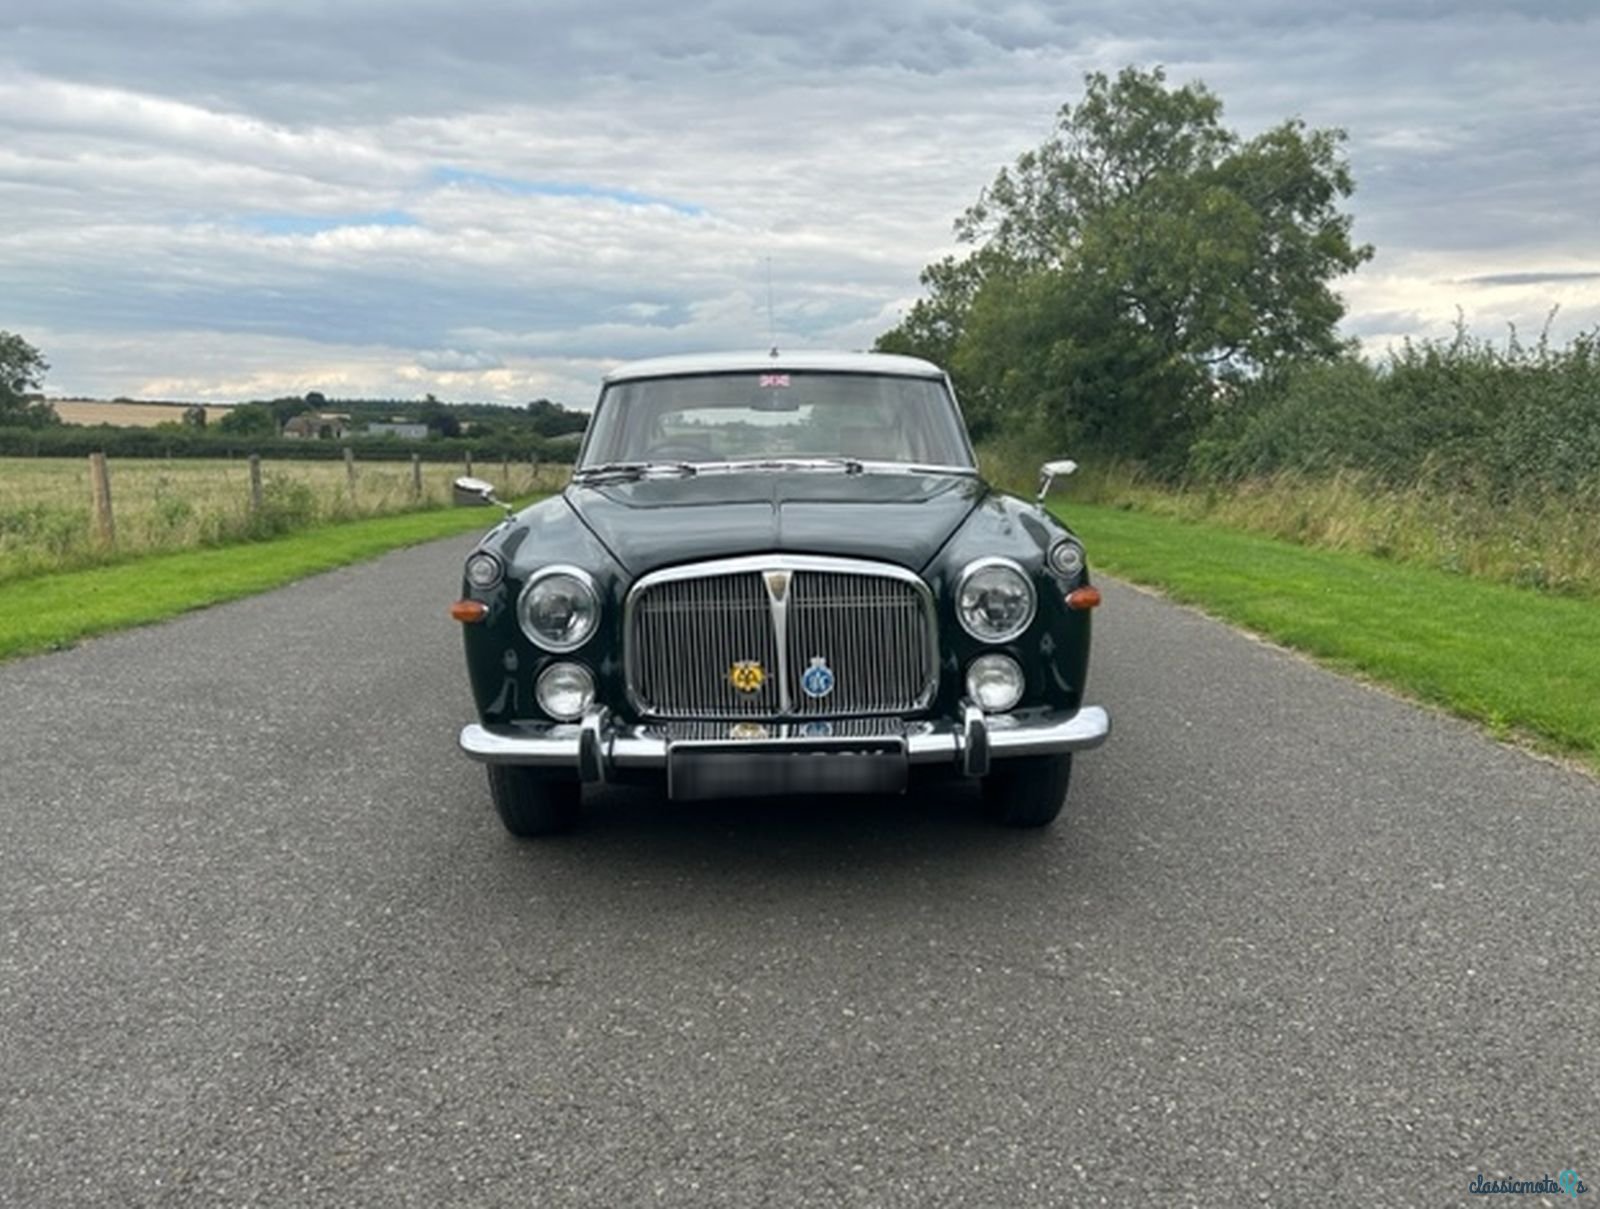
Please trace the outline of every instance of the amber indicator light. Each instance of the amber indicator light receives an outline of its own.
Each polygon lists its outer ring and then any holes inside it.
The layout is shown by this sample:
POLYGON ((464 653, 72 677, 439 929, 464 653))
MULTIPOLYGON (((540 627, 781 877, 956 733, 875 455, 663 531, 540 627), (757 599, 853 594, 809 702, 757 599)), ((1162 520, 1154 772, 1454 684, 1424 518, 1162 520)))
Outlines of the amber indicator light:
POLYGON ((1086 586, 1076 589, 1067 595, 1065 599, 1068 607, 1075 610, 1084 610, 1093 609, 1101 604, 1101 595, 1096 587, 1086 586))
POLYGON ((472 623, 481 622, 486 616, 488 612, 488 606, 482 602, 464 599, 454 602, 450 607, 450 614, 455 620, 465 623, 472 623))

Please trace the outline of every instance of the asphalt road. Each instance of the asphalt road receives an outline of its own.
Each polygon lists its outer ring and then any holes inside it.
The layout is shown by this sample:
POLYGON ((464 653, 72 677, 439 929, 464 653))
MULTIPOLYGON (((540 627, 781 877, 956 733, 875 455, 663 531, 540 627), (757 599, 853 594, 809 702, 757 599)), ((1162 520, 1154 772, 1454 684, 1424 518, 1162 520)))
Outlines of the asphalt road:
POLYGON ((1010 833, 981 825, 970 790, 911 799, 676 805, 637 791, 592 797, 585 829, 558 842, 515 843, 492 814, 482 771, 455 754, 453 734, 470 709, 448 603, 464 543, 453 539, 73 651, 0 665, 0 1205, 700 1205, 1457 1204, 1478 1172, 1533 1180, 1572 1167, 1600 1192, 1599 785, 1141 594, 1112 586, 1098 622, 1094 694, 1117 718, 1112 743, 1080 760, 1066 816, 1046 833, 1010 833))

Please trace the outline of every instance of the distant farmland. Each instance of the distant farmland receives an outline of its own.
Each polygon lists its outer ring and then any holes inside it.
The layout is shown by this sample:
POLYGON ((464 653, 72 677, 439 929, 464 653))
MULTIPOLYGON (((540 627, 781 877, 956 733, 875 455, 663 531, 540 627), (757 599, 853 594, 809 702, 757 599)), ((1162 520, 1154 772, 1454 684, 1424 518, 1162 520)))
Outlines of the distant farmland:
MULTIPOLYGON (((71 399, 49 401, 63 423, 90 426, 104 424, 131 427, 153 427, 163 423, 181 423, 184 411, 190 404, 167 402, 118 402, 71 399)), ((206 405, 207 424, 215 422, 230 410, 228 406, 206 405)))

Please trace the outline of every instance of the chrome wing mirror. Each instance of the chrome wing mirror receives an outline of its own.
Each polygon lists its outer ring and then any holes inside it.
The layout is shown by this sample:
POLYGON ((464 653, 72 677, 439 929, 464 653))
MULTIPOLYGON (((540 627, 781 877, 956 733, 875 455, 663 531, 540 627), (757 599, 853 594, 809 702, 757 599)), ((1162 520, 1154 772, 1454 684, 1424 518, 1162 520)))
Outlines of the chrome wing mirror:
POLYGON ((1040 472, 1040 484, 1035 501, 1042 507, 1055 478, 1069 476, 1077 470, 1078 466, 1075 461, 1064 459, 1043 463, 1040 472))
POLYGON ((452 485, 453 504, 460 506, 483 506, 496 505, 500 507, 510 516, 515 510, 496 496, 494 484, 474 477, 463 476, 455 479, 452 485))

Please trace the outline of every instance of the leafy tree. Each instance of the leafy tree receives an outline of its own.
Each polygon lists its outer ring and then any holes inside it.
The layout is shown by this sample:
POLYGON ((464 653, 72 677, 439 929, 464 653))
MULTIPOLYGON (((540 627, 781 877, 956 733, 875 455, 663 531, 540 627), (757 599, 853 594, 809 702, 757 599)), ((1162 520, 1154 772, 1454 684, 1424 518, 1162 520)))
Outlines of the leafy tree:
POLYGON ((52 406, 42 400, 28 397, 39 389, 50 366, 37 349, 20 336, 0 329, 0 425, 39 427, 60 423, 52 406))
POLYGON ((207 415, 206 410, 203 406, 196 404, 185 408, 182 414, 182 425, 187 428, 203 430, 207 424, 207 415))
POLYGON ((1248 140, 1222 125, 1222 102, 1201 83, 1169 88, 1163 71, 1126 68, 1114 80, 1098 72, 1086 76, 1083 101, 1061 108, 1052 137, 1002 171, 955 224, 956 235, 974 251, 927 267, 921 278, 928 293, 877 346, 936 358, 953 370, 976 427, 1036 419, 1052 437, 1171 465, 1182 459, 1192 434, 1205 419, 1220 379, 1247 377, 1288 358, 1336 356, 1343 347, 1335 329, 1344 307, 1328 283, 1371 258, 1371 247, 1351 243, 1351 219, 1337 207, 1354 189, 1337 130, 1311 130, 1294 118, 1248 140))
POLYGON ((461 435, 461 425, 459 419, 448 405, 439 401, 433 394, 428 393, 418 411, 419 420, 427 425, 430 433, 440 437, 451 438, 461 435))
POLYGON ((546 398, 541 398, 530 402, 526 406, 526 413, 530 418, 533 429, 545 436, 555 436, 571 433, 581 433, 588 426, 588 413, 568 409, 546 398))
POLYGON ((274 420, 275 430, 281 432, 286 422, 296 416, 312 410, 302 397, 286 396, 271 400, 264 404, 270 411, 274 420))
POLYGON ((219 432, 241 436, 274 437, 279 433, 279 427, 272 407, 264 403, 253 402, 230 407, 217 423, 216 427, 219 432))
POLYGON ((304 397, 304 402, 308 410, 320 410, 327 406, 327 400, 324 394, 318 391, 310 391, 304 397))

